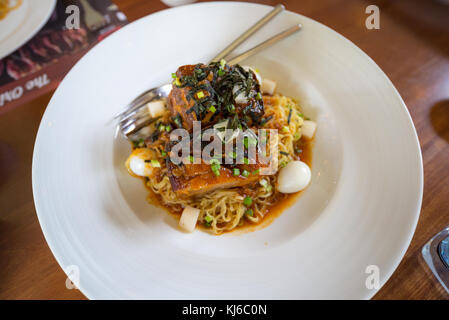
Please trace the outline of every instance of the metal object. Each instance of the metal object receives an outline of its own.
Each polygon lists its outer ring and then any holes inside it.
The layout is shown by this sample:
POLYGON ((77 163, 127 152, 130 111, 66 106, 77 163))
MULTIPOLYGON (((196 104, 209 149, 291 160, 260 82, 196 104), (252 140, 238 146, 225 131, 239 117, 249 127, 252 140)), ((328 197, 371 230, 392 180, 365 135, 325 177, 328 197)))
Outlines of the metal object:
POLYGON ((236 64, 245 59, 253 55, 274 44, 292 34, 298 31, 302 28, 302 24, 298 24, 282 32, 263 42, 256 46, 237 56, 229 60, 228 63, 231 65, 236 64))
POLYGON ((449 227, 448 227, 436 235, 424 246, 422 250, 422 254, 424 259, 435 276, 439 281, 445 290, 449 293, 449 227))
POLYGON ((275 8, 257 22, 241 35, 229 45, 218 54, 218 55, 211 60, 216 62, 221 60, 229 54, 242 43, 253 34, 257 31, 264 25, 278 14, 286 8, 281 4, 279 4, 274 7, 275 8))
MULTIPOLYGON (((119 119, 119 129, 125 137, 129 138, 143 128, 156 121, 158 119, 152 119, 149 115, 145 107, 150 101, 166 98, 172 89, 172 84, 166 84, 159 87, 153 88, 143 93, 126 106, 125 111, 114 117, 114 119, 119 119)), ((272 10, 215 57, 212 61, 219 61, 224 58, 245 40, 265 24, 272 19, 279 13, 284 10, 284 6, 279 4, 272 10)), ((278 34, 230 60, 228 64, 235 64, 253 55, 298 31, 302 28, 300 23, 278 34)))
POLYGON ((120 131, 127 137, 139 131, 139 130, 157 120, 157 118, 153 119, 149 115, 145 108, 146 104, 154 100, 166 98, 172 89, 172 84, 166 84, 159 87, 153 88, 143 93, 136 98, 130 103, 126 106, 125 111, 115 116, 114 119, 120 119, 119 126, 120 131))
POLYGON ((83 6, 84 12, 84 17, 85 23, 88 29, 92 31, 94 31, 104 26, 107 22, 105 18, 99 12, 92 8, 92 7, 87 0, 81 0, 81 5, 83 6))

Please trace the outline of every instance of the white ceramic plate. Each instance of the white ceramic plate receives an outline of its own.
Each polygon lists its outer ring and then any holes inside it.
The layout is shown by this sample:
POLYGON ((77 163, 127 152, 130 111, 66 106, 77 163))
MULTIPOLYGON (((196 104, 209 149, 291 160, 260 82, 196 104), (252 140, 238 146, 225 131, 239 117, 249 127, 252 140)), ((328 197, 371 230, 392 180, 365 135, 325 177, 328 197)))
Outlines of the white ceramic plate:
POLYGON ((0 59, 13 52, 29 40, 42 28, 49 18, 54 9, 57 0, 41 0, 37 1, 33 0, 23 0, 20 7, 12 11, 2 20, 0 20, 0 59))
POLYGON ((134 22, 103 41, 78 62, 57 89, 45 113, 37 137, 33 160, 33 190, 38 217, 49 246, 63 269, 73 265, 80 267, 80 289, 88 298, 259 299, 333 298, 370 298, 378 290, 366 288, 367 267, 373 265, 379 268, 379 282, 382 286, 397 267, 411 240, 419 216, 423 184, 422 160, 417 136, 406 106, 388 78, 370 58, 348 40, 325 26, 298 14, 284 12, 249 40, 241 51, 298 22, 303 24, 303 30, 246 62, 259 68, 263 76, 277 80, 280 92, 299 99, 308 115, 317 120, 318 126, 313 162, 313 182, 298 201, 265 229, 241 235, 212 236, 198 230, 191 235, 180 232, 174 219, 145 201, 147 193, 141 181, 127 175, 123 164, 130 150, 129 143, 114 137, 114 127, 107 122, 132 99, 146 89, 169 81, 171 72, 181 65, 207 61, 271 9, 267 6, 233 2, 196 4, 162 11, 134 22))

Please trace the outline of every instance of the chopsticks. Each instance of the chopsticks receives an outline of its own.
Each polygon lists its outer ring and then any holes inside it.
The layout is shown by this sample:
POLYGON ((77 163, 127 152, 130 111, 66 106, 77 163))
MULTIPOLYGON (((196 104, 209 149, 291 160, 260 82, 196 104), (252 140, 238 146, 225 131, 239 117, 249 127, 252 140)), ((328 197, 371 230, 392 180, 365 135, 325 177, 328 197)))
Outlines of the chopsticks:
POLYGON ((220 52, 217 56, 212 59, 212 62, 217 62, 224 58, 248 38, 257 31, 264 25, 269 21, 273 19, 276 15, 283 11, 286 8, 282 4, 278 4, 271 11, 258 21, 246 31, 220 52))
MULTIPOLYGON (((217 62, 221 60, 226 58, 231 52, 262 27, 268 22, 285 9, 285 8, 282 4, 278 4, 267 14, 259 20, 252 26, 236 39, 216 56, 210 62, 217 62)), ((254 47, 235 57, 229 60, 228 63, 229 65, 235 64, 260 51, 268 47, 290 35, 298 31, 302 28, 302 24, 297 24, 283 31, 268 39, 254 47)))
POLYGON ((300 23, 281 32, 265 41, 254 47, 235 57, 229 60, 228 63, 230 65, 236 64, 250 56, 254 55, 255 53, 259 52, 268 47, 290 35, 298 31, 303 27, 300 23))

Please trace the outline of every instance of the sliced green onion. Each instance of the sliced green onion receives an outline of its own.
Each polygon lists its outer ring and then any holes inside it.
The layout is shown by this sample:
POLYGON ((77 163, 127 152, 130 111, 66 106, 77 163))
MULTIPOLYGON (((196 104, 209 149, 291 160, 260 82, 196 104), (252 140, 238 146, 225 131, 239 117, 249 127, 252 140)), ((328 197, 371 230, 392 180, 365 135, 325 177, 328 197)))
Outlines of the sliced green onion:
POLYGON ((172 73, 171 75, 173 79, 176 79, 177 78, 176 73, 172 73))
POLYGON ((211 167, 211 169, 216 176, 219 176, 220 174, 220 170, 221 166, 219 161, 216 159, 211 159, 209 163, 210 163, 211 167))
POLYGON ((234 168, 233 171, 233 175, 235 176, 239 176, 240 174, 240 169, 236 168, 234 168))
POLYGON ((258 100, 262 100, 262 95, 259 91, 256 96, 257 101, 258 100))
POLYGON ((210 224, 213 220, 213 218, 211 216, 207 215, 206 215, 204 219, 205 219, 206 222, 210 224))
POLYGON ((237 155, 236 156, 236 152, 232 152, 228 153, 228 156, 234 159, 236 159, 237 155))
POLYGON ((260 169, 258 169, 252 172, 253 175, 258 175, 260 171, 260 169))
POLYGON ((271 192, 272 190, 272 185, 268 185, 266 188, 267 193, 268 192, 271 192))
POLYGON ((266 188, 268 184, 267 180, 263 179, 262 178, 259 182, 261 186, 265 187, 266 188))
POLYGON ((304 115, 302 113, 299 112, 297 113, 299 117, 300 116, 302 118, 304 118, 304 115))
POLYGON ((204 93, 201 91, 200 90, 197 94, 197 98, 200 99, 204 98, 204 93))
POLYGON ((285 126, 282 128, 282 132, 286 133, 289 132, 289 127, 287 126, 285 126))
POLYGON ((170 132, 172 129, 171 125, 167 125, 166 127, 165 125, 165 130, 168 132, 170 132))
POLYGON ((160 168, 161 166, 159 161, 157 160, 151 160, 151 166, 155 168, 160 168))
POLYGON ((159 131, 161 132, 165 131, 165 126, 164 125, 160 125, 159 127, 159 131))
POLYGON ((175 81, 174 79, 174 84, 179 87, 181 86, 181 83, 178 77, 176 77, 175 81))
POLYGON ((280 162, 280 167, 282 168, 286 166, 287 164, 287 162, 283 160, 283 161, 280 162))
POLYGON ((191 154, 189 157, 189 159, 190 163, 194 163, 194 158, 191 154))
POLYGON ((225 71, 221 69, 219 69, 217 73, 219 77, 220 75, 220 77, 223 76, 225 73, 225 71))
POLYGON ((242 174, 244 177, 248 177, 250 173, 246 170, 243 170, 242 174))
POLYGON ((164 158, 167 154, 167 152, 165 151, 161 151, 161 154, 164 158))
POLYGON ((251 209, 247 209, 249 210, 246 210, 245 214, 249 216, 253 216, 253 210, 251 209))
POLYGON ((243 141, 245 148, 247 148, 248 150, 249 145, 256 146, 257 146, 258 140, 256 138, 248 137, 244 137, 243 141))
POLYGON ((220 62, 220 67, 223 69, 225 66, 226 65, 226 61, 223 59, 221 59, 220 62))
POLYGON ((138 139, 140 140, 133 141, 133 146, 136 148, 145 146, 144 145, 144 139, 138 139))
POLYGON ((253 201, 251 197, 247 196, 245 197, 243 202, 245 206, 251 206, 252 202, 253 201))
POLYGON ((251 136, 248 140, 249 144, 255 146, 257 146, 258 140, 255 138, 251 138, 251 136))
POLYGON ((178 112, 178 114, 174 119, 175 124, 179 127, 181 127, 182 123, 180 122, 182 122, 181 117, 179 114, 178 112))
POLYGON ((215 106, 211 106, 209 109, 210 112, 215 113, 216 111, 216 110, 215 106))
POLYGON ((300 139, 301 136, 299 132, 296 132, 294 135, 293 139, 295 140, 293 141, 298 141, 296 140, 300 139))

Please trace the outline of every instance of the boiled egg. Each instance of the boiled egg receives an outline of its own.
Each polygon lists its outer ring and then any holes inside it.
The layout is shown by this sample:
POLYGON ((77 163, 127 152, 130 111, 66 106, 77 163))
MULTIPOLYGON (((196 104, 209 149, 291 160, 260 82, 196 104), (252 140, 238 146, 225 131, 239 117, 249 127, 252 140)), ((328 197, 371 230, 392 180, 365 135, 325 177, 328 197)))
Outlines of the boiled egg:
POLYGON ((128 158, 125 164, 128 170, 132 175, 149 177, 153 174, 156 168, 160 167, 160 163, 156 160, 151 161, 151 158, 154 156, 152 150, 145 148, 136 148, 131 154, 128 158))
POLYGON ((278 182, 277 189, 282 193, 294 193, 302 190, 306 188, 309 184, 311 180, 311 171, 308 165, 301 161, 290 161, 285 167, 280 170, 278 177, 278 182))

